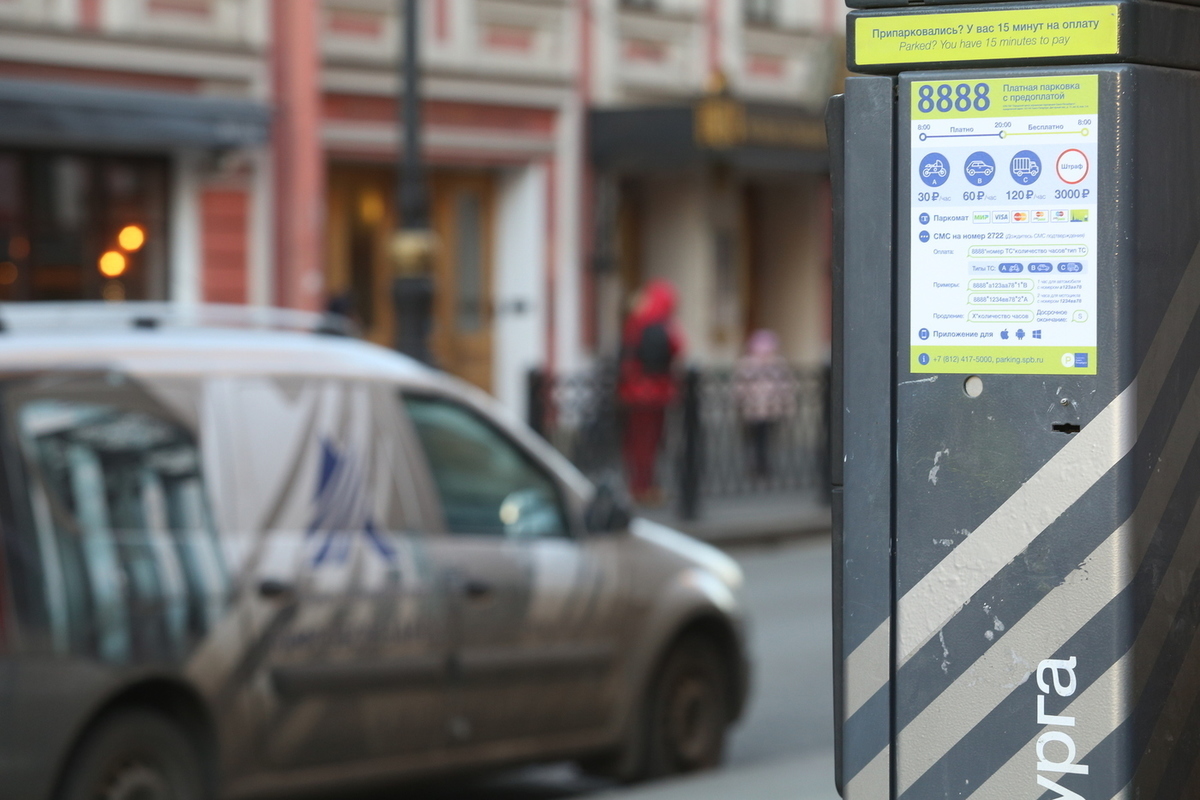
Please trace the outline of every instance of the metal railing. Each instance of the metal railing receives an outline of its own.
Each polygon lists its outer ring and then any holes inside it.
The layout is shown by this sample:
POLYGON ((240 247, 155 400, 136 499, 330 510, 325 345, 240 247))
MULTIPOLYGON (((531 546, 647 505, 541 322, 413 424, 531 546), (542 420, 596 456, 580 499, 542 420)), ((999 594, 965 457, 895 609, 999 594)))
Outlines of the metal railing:
MULTIPOLYGON (((734 370, 690 368, 680 374, 678 400, 668 408, 666 426, 656 465, 657 483, 685 519, 695 519, 704 500, 760 494, 811 492, 814 497, 825 498, 829 486, 828 369, 786 366, 767 377, 750 382, 734 370)), ((589 476, 599 478, 623 473, 622 442, 626 412, 618 399, 616 366, 605 365, 585 373, 551 375, 536 369, 529 374, 529 424, 589 476)))

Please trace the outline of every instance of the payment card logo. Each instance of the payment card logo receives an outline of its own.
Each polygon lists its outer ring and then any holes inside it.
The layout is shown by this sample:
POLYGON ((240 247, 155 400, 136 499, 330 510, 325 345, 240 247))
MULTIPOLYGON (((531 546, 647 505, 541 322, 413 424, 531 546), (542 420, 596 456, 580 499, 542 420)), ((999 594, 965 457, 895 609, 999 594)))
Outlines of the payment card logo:
POLYGON ((1025 211, 1015 211, 1012 215, 1013 222, 1019 223, 1028 222, 1030 218, 1029 213, 1025 211))
POLYGON ((976 224, 986 223, 990 222, 991 216, 990 212, 983 211, 983 212, 977 211, 973 212, 972 221, 976 224))
POLYGON ((1071 222, 1089 222, 1089 209, 1072 209, 1070 218, 1071 222))
POLYGON ((1051 212, 1051 222, 1069 222, 1069 212, 1064 209, 1056 209, 1051 212))

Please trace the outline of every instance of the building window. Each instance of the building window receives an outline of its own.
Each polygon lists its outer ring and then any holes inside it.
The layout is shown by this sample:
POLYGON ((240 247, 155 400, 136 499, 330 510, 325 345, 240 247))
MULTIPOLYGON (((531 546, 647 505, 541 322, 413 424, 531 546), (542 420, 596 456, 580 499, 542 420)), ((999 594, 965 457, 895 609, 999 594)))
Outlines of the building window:
POLYGON ((772 26, 778 23, 778 0, 744 0, 744 17, 747 23, 757 25, 765 25, 772 26))
POLYGON ((484 269, 484 219, 482 198, 475 192, 464 192, 457 197, 456 218, 456 242, 458 297, 457 308, 457 327, 461 332, 479 333, 485 325, 484 311, 486 287, 484 269))
POLYGON ((28 151, 0 150, 0 301, 123 300, 166 299, 166 236, 168 165, 166 159, 28 151))

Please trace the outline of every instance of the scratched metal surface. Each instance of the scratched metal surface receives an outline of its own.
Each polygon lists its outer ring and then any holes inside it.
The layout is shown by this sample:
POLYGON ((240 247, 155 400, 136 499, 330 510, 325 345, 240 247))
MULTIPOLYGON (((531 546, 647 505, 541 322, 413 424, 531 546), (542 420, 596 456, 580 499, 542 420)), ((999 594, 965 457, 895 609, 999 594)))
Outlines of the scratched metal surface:
MULTIPOLYGON (((894 797, 906 798, 1037 798, 1051 780, 1086 797, 1113 797, 1132 782, 1149 796, 1185 797, 1189 770, 1169 769, 1179 743, 1199 736, 1190 654, 1200 593, 1192 586, 1200 549, 1189 519, 1200 480, 1194 418, 1200 406, 1189 391, 1200 367, 1200 326, 1193 325, 1200 298, 1190 276, 1200 272, 1200 164, 1184 131, 1199 123, 1200 75, 1176 70, 1127 66, 972 73, 982 77, 1098 72, 1101 79, 1098 372, 1096 376, 983 375, 984 393, 973 400, 963 392, 963 375, 915 375, 908 373, 909 205, 899 202, 897 301, 898 326, 895 557, 896 597, 894 797), (1052 693, 1043 698, 1047 715, 1071 716, 1072 725, 1038 724, 1038 665, 1044 660, 1075 657, 1077 688, 1065 697, 1052 693), (1087 775, 1038 768, 1037 738, 1049 731, 1072 738, 1074 764, 1087 766, 1087 775), (1051 430, 1056 422, 1082 426, 1074 436, 1051 430), (947 598, 958 598, 962 606, 946 612, 947 598)), ((947 74, 917 72, 900 77, 899 198, 909 196, 907 85, 947 74)), ((1060 761, 1067 745, 1042 743, 1060 761)))

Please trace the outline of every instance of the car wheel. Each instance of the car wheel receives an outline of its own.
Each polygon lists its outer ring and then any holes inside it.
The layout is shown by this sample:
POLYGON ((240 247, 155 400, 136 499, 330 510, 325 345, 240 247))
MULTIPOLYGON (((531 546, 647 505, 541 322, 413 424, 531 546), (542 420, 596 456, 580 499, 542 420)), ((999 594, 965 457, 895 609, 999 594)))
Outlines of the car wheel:
POLYGON ((87 735, 70 761, 57 800, 207 800, 203 770, 196 749, 183 732, 160 714, 140 709, 119 712, 107 718, 87 735))
POLYGON ((645 774, 650 778, 708 769, 719 765, 723 754, 726 732, 730 720, 726 661, 717 647, 706 637, 691 634, 677 642, 666 656, 652 686, 646 723, 645 774))

